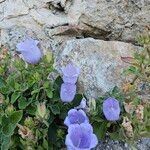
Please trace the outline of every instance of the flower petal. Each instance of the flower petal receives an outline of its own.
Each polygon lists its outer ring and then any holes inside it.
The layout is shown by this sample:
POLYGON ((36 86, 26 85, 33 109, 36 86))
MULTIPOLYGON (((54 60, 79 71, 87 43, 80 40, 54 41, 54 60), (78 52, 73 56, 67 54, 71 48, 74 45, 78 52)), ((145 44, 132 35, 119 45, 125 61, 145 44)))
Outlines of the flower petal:
POLYGON ((68 126, 71 124, 68 117, 66 117, 64 121, 64 123, 67 127, 68 126))
POLYGON ((63 78, 62 76, 64 83, 66 83, 75 84, 77 81, 78 77, 77 76, 71 77, 70 77, 63 75, 63 78))
POLYGON ((71 109, 68 113, 68 115, 65 120, 64 123, 65 125, 70 126, 72 124, 78 124, 85 123, 89 123, 89 120, 85 112, 82 110, 71 109))
POLYGON ((115 99, 110 97, 111 98, 106 99, 103 103, 103 112, 107 120, 111 121, 115 121, 119 119, 120 112, 120 108, 118 100, 115 99))
POLYGON ((91 137, 91 142, 90 149, 96 147, 97 143, 98 145, 98 140, 95 134, 92 134, 91 137))
POLYGON ((67 133, 65 141, 65 145, 66 145, 70 147, 74 147, 74 146, 70 138, 70 135, 68 134, 67 133))
POLYGON ((62 67, 62 71, 64 76, 71 77, 77 77, 79 75, 80 71, 80 69, 75 66, 71 63, 70 63, 65 66, 67 67, 62 67))
POLYGON ((90 150, 90 149, 95 147, 97 145, 98 141, 96 137, 93 133, 93 129, 91 125, 86 123, 83 123, 79 125, 78 124, 70 125, 68 131, 68 135, 66 136, 66 140, 65 144, 66 144, 68 150, 90 150))
POLYGON ((63 83, 61 86, 61 90, 60 95, 62 101, 65 102, 70 102, 74 99, 76 92, 76 85, 72 84, 63 83))
POLYGON ((87 106, 86 101, 88 101, 84 98, 82 98, 82 99, 79 106, 75 107, 77 109, 85 109, 87 106))
POLYGON ((22 55, 25 61, 29 63, 34 64, 38 63, 42 56, 42 54, 40 50, 37 46, 37 44, 40 42, 36 40, 34 40, 31 38, 27 38, 27 39, 21 42, 16 45, 17 49, 17 51, 21 52, 22 55))

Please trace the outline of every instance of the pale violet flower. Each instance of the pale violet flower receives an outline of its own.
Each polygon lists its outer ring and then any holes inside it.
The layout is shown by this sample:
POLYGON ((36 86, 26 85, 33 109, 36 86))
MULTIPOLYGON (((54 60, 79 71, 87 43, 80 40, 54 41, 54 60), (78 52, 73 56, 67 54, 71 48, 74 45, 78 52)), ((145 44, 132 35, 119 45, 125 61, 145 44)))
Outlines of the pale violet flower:
POLYGON ((63 102, 70 102, 74 99, 76 92, 76 85, 75 84, 63 83, 61 86, 60 97, 63 102))
POLYGON ((84 123, 80 124, 76 124, 70 125, 68 129, 68 133, 66 137, 65 143, 67 147, 67 150, 90 150, 95 147, 96 147, 97 143, 98 145, 98 140, 95 134, 93 134, 93 129, 91 125, 87 123, 84 123))
POLYGON ((103 111, 105 118, 109 121, 115 121, 119 119, 120 112, 120 108, 118 100, 114 99, 116 98, 111 98, 111 97, 107 99, 103 102, 103 111))
POLYGON ((26 40, 22 41, 16 45, 17 49, 17 51, 21 53, 23 57, 23 59, 27 62, 31 64, 35 64, 39 62, 42 56, 42 54, 40 50, 37 45, 38 45, 39 41, 35 40, 34 40, 31 38, 27 38, 26 40))
POLYGON ((66 83, 75 84, 77 81, 77 79, 80 73, 80 69, 75 66, 71 63, 68 64, 64 67, 62 67, 63 79, 64 83, 66 83))
POLYGON ((70 126, 72 124, 78 124, 85 123, 89 123, 89 121, 88 117, 87 117, 85 112, 84 111, 80 109, 81 110, 71 109, 68 113, 68 115, 65 120, 64 123, 66 126, 70 126))
POLYGON ((87 107, 87 102, 85 101, 88 101, 84 98, 82 98, 82 99, 79 106, 75 107, 75 109, 86 109, 87 107))

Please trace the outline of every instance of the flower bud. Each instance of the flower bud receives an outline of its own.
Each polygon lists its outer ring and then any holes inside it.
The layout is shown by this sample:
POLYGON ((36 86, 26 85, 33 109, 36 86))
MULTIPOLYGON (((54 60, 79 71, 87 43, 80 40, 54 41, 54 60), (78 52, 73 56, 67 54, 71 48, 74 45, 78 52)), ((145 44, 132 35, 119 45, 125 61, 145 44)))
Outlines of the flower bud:
POLYGON ((37 106, 37 114, 35 115, 39 118, 43 118, 42 119, 46 117, 46 111, 47 113, 46 108, 45 102, 41 102, 43 103, 39 103, 37 106))
POLYGON ((11 115, 13 113, 14 109, 13 105, 9 105, 5 111, 5 112, 7 115, 11 115))
POLYGON ((132 124, 132 122, 127 118, 129 117, 123 117, 123 121, 122 125, 125 131, 125 133, 128 138, 132 138, 134 135, 132 124))
POLYGON ((132 114, 135 110, 135 104, 134 106, 133 102, 128 103, 124 102, 123 101, 125 111, 130 114, 132 114))
POLYGON ((93 114, 96 110, 96 100, 92 98, 92 99, 89 100, 89 112, 93 114))
POLYGON ((142 105, 138 105, 135 112, 136 114, 136 116, 140 123, 141 122, 142 124, 144 117, 144 106, 142 105))
POLYGON ((32 140, 34 139, 34 136, 32 132, 28 127, 24 126, 17 124, 19 125, 17 125, 19 129, 18 132, 21 136, 23 139, 27 139, 32 140))
POLYGON ((46 58, 48 63, 50 63, 52 59, 53 58, 52 53, 53 52, 49 51, 47 52, 46 53, 46 58))
POLYGON ((24 125, 30 128, 34 127, 35 125, 35 124, 32 118, 31 117, 27 117, 24 122, 24 125))

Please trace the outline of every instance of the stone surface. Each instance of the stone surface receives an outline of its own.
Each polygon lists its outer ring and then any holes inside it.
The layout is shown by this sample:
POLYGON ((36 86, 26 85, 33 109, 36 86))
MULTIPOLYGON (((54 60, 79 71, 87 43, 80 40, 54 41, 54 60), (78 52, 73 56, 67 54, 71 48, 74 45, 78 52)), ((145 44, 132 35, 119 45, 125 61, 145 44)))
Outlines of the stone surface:
POLYGON ((84 39, 79 39, 67 41, 63 48, 60 48, 60 50, 56 55, 56 68, 61 71, 60 67, 65 65, 69 62, 73 62, 76 65, 81 69, 81 72, 79 78, 79 84, 81 89, 86 95, 88 97, 96 98, 102 94, 106 92, 111 90, 114 86, 120 86, 123 81, 123 76, 121 76, 121 74, 123 70, 126 65, 123 61, 122 63, 121 57, 125 57, 130 56, 136 51, 137 47, 136 47, 131 44, 121 42, 111 41, 96 40, 91 38, 88 38, 84 39))
MULTIPOLYGON (((107 140, 100 142, 96 149, 94 150, 133 150, 133 147, 131 147, 131 145, 129 145, 126 143, 120 141, 119 143, 119 141, 115 141, 108 139, 107 140)), ((134 146, 134 148, 137 148, 134 150, 149 150, 150 148, 150 142, 149 142, 150 140, 148 138, 144 138, 140 140, 136 142, 135 142, 133 146, 134 146)))
POLYGON ((94 149, 96 150, 132 150, 128 144, 123 142, 116 141, 110 140, 109 139, 104 141, 103 141, 98 144, 97 148, 94 149))
POLYGON ((136 143, 138 149, 141 150, 149 150, 150 148, 150 139, 148 138, 143 138, 136 143))
POLYGON ((25 15, 29 13, 29 8, 26 6, 25 5, 23 2, 24 1, 16 0, 12 0, 14 1, 9 0, 5 2, 4 11, 4 19, 15 18, 16 17, 25 15))
MULTIPOLYGON (((150 25, 150 19, 149 15, 150 11, 150 0, 129 0, 131 1, 125 0, 93 0, 95 1, 88 0, 83 13, 81 14, 80 19, 80 24, 84 26, 88 26, 90 28, 97 29, 105 39, 121 40, 125 41, 129 41, 133 42, 135 40, 135 36, 143 30, 150 25), (92 3, 92 5, 88 4, 92 3)), ((98 39, 100 35, 97 35, 98 39)))
MULTIPOLYGON (((30 1, 26 0, 2 0, 0 3, 0 28, 3 30, 10 28, 13 26, 22 26, 33 31, 38 35, 42 32, 45 34, 44 38, 48 36, 59 42, 64 40, 64 34, 66 39, 72 37, 92 37, 98 39, 110 40, 129 41, 135 44, 135 38, 136 34, 141 32, 150 26, 150 16, 149 18, 150 10, 150 0, 130 0, 132 1, 124 0, 38 0, 34 0, 30 1), (46 35, 45 30, 46 28, 49 33, 53 32, 54 35, 50 34, 46 35)), ((2 31, 1 36, 4 36, 2 31)))
MULTIPOLYGON (((68 18, 68 25, 65 27, 72 26, 76 27, 76 30, 79 36, 87 37, 91 37, 99 39, 112 40, 118 40, 135 43, 135 39, 136 35, 140 33, 144 30, 149 28, 150 24, 150 16, 149 18, 150 10, 150 0, 130 0, 132 1, 124 0, 74 0, 70 6, 69 4, 69 9, 64 6, 64 11, 68 18)), ((57 29, 54 31, 60 34, 58 35, 64 35, 64 25, 62 26, 58 26, 53 27, 57 29), (61 32, 60 28, 62 28, 61 32)), ((55 3, 50 3, 56 6, 56 3, 61 5, 61 0, 60 0, 55 3)), ((69 27, 68 30, 69 31, 74 28, 69 27)), ((76 37, 76 34, 71 34, 76 37)), ((66 29, 65 32, 66 34, 66 29)))

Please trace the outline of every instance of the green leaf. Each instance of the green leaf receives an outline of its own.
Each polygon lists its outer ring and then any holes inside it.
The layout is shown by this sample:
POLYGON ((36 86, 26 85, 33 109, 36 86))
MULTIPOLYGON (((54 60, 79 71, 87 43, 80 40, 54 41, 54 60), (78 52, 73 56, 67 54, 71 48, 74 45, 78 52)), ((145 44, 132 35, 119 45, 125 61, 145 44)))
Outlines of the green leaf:
POLYGON ((37 107, 34 105, 30 105, 26 107, 26 112, 31 115, 35 115, 37 107))
POLYGON ((19 109, 25 109, 32 101, 32 99, 31 98, 27 99, 23 97, 21 97, 18 101, 18 105, 19 109))
POLYGON ((18 92, 14 92, 11 97, 11 102, 12 104, 16 102, 16 101, 21 95, 22 94, 18 92))
POLYGON ((6 81, 9 86, 10 86, 13 90, 15 86, 15 82, 16 82, 14 78, 12 77, 14 76, 9 76, 6 81))
POLYGON ((48 149, 48 141, 44 138, 43 137, 43 142, 42 146, 44 149, 48 149))
POLYGON ((119 133, 117 132, 112 132, 114 133, 109 133, 111 139, 118 140, 119 140, 119 133))
POLYGON ((49 126, 48 133, 48 141, 50 141, 49 145, 50 144, 56 144, 57 143, 56 139, 57 141, 57 129, 58 129, 56 124, 52 124, 49 126))
POLYGON ((17 111, 13 112, 11 116, 10 117, 10 123, 12 124, 16 124, 21 120, 23 115, 23 111, 21 110, 19 111, 17 111))
POLYGON ((60 109, 57 105, 53 105, 51 106, 50 107, 50 108, 52 112, 54 115, 59 114, 60 114, 60 109))
POLYGON ((46 93, 49 98, 53 98, 53 94, 52 90, 48 89, 46 89, 46 93))
POLYGON ((49 118, 48 121, 49 125, 51 125, 54 120, 55 119, 54 114, 51 113, 49 118))
POLYGON ((10 146, 11 137, 9 137, 3 136, 3 142, 1 144, 1 148, 0 146, 1 150, 8 150, 10 146))
POLYGON ((46 89, 50 88, 50 81, 45 81, 43 85, 44 88, 46 89))
POLYGON ((46 54, 46 59, 49 64, 51 62, 53 58, 52 53, 51 51, 47 51, 46 54))
POLYGON ((8 124, 9 120, 10 119, 5 116, 5 115, 3 116, 2 117, 2 126, 6 126, 4 125, 8 124))
POLYGON ((54 89, 60 91, 61 83, 62 85, 63 81, 61 77, 59 75, 54 82, 54 89))
POLYGON ((83 97, 81 94, 76 94, 74 100, 72 102, 72 107, 74 107, 79 106, 81 101, 83 97))
POLYGON ((97 123, 99 122, 94 122, 93 125, 94 132, 97 136, 99 139, 104 139, 105 135, 107 131, 107 122, 97 123))
POLYGON ((134 66, 130 66, 128 70, 129 72, 135 74, 135 75, 139 75, 139 69, 138 68, 134 66))
POLYGON ((40 89, 36 89, 32 91, 31 94, 32 95, 40 92, 40 89))
POLYGON ((7 94, 11 93, 11 89, 8 89, 10 88, 6 85, 0 88, 0 92, 3 94, 7 94))
POLYGON ((2 77, 0 75, 0 88, 4 86, 5 84, 5 83, 2 77))
POLYGON ((2 131, 4 135, 9 136, 13 135, 14 131, 14 130, 16 126, 8 123, 4 126, 3 127, 2 131))

